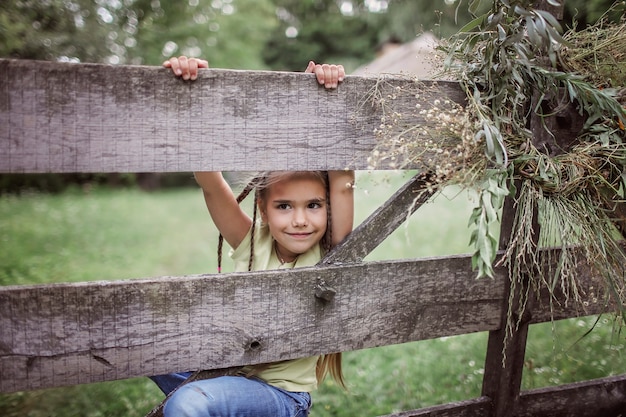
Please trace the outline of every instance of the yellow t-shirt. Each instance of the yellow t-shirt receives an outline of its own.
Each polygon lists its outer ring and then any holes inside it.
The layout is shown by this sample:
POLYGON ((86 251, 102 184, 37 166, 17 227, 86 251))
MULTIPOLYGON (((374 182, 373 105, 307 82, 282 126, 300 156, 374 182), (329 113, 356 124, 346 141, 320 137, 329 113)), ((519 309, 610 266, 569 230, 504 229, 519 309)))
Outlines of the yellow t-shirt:
MULTIPOLYGON (((293 392, 311 392, 317 388, 317 380, 315 372, 318 356, 310 357, 273 363, 255 375, 271 385, 293 392)), ((321 258, 321 247, 317 245, 297 257, 293 262, 283 264, 279 261, 274 248, 274 241, 267 226, 257 222, 255 233, 254 253, 252 271, 293 268, 297 267, 312 266, 318 263, 321 258)), ((250 253, 251 231, 249 231, 245 238, 235 250, 231 250, 230 255, 235 262, 235 271, 243 272, 248 270, 250 253)), ((247 371, 254 368, 247 368, 243 371, 247 371)))

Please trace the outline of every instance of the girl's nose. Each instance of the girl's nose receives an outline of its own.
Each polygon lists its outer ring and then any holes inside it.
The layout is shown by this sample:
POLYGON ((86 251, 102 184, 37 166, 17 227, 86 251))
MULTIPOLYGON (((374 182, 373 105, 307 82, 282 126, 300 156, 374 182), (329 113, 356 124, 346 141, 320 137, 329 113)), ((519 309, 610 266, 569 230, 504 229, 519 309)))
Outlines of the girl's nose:
POLYGON ((302 227, 307 225, 308 223, 306 216, 306 215, 303 211, 299 210, 295 210, 293 215, 292 222, 293 226, 298 227, 302 227))

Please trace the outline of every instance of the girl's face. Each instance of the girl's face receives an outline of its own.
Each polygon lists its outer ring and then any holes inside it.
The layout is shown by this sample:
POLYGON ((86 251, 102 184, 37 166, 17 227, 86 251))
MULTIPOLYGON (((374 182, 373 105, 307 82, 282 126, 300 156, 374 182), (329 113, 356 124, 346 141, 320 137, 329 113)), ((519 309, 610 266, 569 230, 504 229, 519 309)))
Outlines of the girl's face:
POLYGON ((300 254, 305 252, 320 242, 326 231, 327 223, 326 191, 323 183, 318 179, 311 177, 292 177, 271 184, 266 191, 265 198, 259 205, 262 219, 269 227, 270 232, 276 242, 276 250, 280 260, 286 262, 291 262, 300 254))

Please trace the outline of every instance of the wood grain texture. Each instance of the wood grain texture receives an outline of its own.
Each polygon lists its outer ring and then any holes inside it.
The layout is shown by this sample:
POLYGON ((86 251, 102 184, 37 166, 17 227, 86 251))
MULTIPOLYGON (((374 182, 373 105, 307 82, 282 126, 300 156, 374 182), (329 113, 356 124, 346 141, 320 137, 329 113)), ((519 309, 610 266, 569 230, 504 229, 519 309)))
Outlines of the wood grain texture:
MULTIPOLYGON (((515 417, 622 417, 626 411, 626 375, 615 376, 558 386, 525 391, 521 392, 515 407, 515 417)), ((491 406, 491 398, 483 396, 475 399, 423 408, 418 410, 406 411, 381 417, 483 417, 492 415, 491 406)))
POLYGON ((463 401, 450 403, 442 405, 427 407, 417 410, 407 411, 379 417, 485 417, 490 415, 491 400, 487 397, 479 397, 479 398, 463 401))
MULTIPOLYGON (((492 416, 497 417, 513 417, 515 413, 515 404, 519 396, 523 373, 528 332, 533 310, 534 299, 530 297, 526 300, 526 296, 531 290, 531 282, 532 276, 528 273, 523 273, 519 277, 509 274, 509 282, 515 283, 505 286, 504 298, 510 301, 503 304, 500 316, 504 319, 501 327, 489 333, 482 388, 482 396, 486 396, 492 399, 492 416)), ((516 194, 505 200, 501 216, 501 232, 499 242, 499 249, 504 250, 513 231, 517 211, 516 194)), ((534 207, 532 217, 532 231, 533 247, 536 247, 539 234, 539 229, 537 208, 534 207)), ((525 259, 517 259, 514 261, 524 264, 525 259)), ((521 189, 518 182, 517 190, 521 189)))
MULTIPOLYGON (((374 129, 380 124, 381 110, 367 101, 372 89, 378 85, 377 78, 348 76, 337 90, 326 90, 316 84, 313 74, 260 71, 247 71, 212 69, 202 70, 196 82, 186 82, 176 78, 166 69, 157 67, 91 65, 21 60, 0 60, 0 172, 20 173, 43 172, 179 172, 203 170, 241 171, 272 170, 366 169, 368 156, 375 144, 374 129)), ((424 82, 423 87, 436 92, 437 98, 448 97, 461 103, 465 97, 457 82, 424 82)), ((377 88, 383 96, 396 87, 411 84, 412 80, 391 78, 377 88)), ((420 104, 428 109, 433 95, 425 94, 420 104)), ((420 115, 410 122, 427 126, 429 122, 420 115)), ((418 101, 413 96, 406 106, 414 109, 418 101)))
POLYGON ((553 387, 525 391, 521 393, 516 409, 516 417, 623 417, 626 413, 626 374, 553 387))
POLYGON ((157 374, 174 371, 220 368, 303 357, 326 352, 345 351, 489 329, 498 325, 499 318, 491 312, 499 309, 501 288, 492 282, 472 279, 468 258, 450 258, 443 264, 435 260, 378 263, 324 268, 303 268, 298 270, 164 278, 159 280, 140 280, 0 288, 0 372, 2 376, 0 391, 13 391, 157 374), (332 302, 324 302, 314 297, 314 287, 321 277, 338 291, 332 302))
MULTIPOLYGON (((469 257, 456 256, 418 260, 378 262, 247 273, 169 277, 157 279, 29 286, 0 287, 0 392, 10 392, 199 369, 215 369, 323 354, 496 329, 500 327, 505 275, 500 269, 496 279, 474 279, 469 257), (337 291, 329 303, 315 297, 315 287, 322 279, 337 291)), ((570 316, 592 314, 607 310, 602 302, 589 300, 586 305, 570 306, 567 312, 560 314, 570 316)))

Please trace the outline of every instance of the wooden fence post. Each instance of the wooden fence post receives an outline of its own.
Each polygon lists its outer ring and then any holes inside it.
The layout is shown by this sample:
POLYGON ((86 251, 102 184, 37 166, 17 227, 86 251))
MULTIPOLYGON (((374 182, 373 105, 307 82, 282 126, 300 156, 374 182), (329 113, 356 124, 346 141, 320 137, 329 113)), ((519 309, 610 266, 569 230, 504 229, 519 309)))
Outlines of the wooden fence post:
MULTIPOLYGON (((511 319, 519 323, 510 329, 507 325, 509 311, 514 312, 518 311, 523 298, 527 291, 530 284, 530 277, 526 276, 512 288, 511 283, 512 277, 509 275, 503 299, 505 301, 502 307, 500 328, 489 332, 489 336, 485 364, 485 370, 483 381, 482 395, 492 399, 492 417, 508 417, 514 415, 515 407, 520 395, 528 328, 532 315, 532 297, 527 300, 524 310, 524 317, 511 319), (511 305, 506 301, 510 300, 511 305)), ((515 205, 514 198, 508 197, 505 202, 502 217, 502 224, 500 238, 500 248, 504 249, 511 235, 515 216, 515 205)), ((533 225, 534 239, 538 238, 539 232, 536 209, 533 215, 533 225)))
MULTIPOLYGON (((532 318, 532 306, 533 296, 525 300, 530 289, 531 277, 527 274, 522 277, 521 281, 511 285, 514 278, 509 274, 504 298, 505 302, 502 308, 501 325, 499 329, 490 332, 485 362, 485 371, 483 379, 482 395, 492 399, 491 417, 510 417, 517 415, 524 365, 528 328, 532 318), (524 311, 521 317, 515 315, 520 311, 524 311), (512 320, 512 326, 508 326, 508 320, 512 320)), ((499 245, 501 250, 505 248, 513 231, 516 207, 515 200, 515 195, 506 199, 502 214, 502 221, 499 245)), ((562 19, 564 7, 564 1, 558 6, 552 4, 547 0, 537 0, 534 5, 536 9, 546 10, 553 14, 557 19, 562 19)), ((531 120, 531 130, 533 134, 533 142, 539 141, 545 137, 545 121, 536 124, 531 120)), ((539 228, 537 206, 533 210, 532 222, 533 246, 537 246, 539 235, 539 228)), ((559 126, 555 125, 550 128, 570 130, 568 138, 573 136, 571 131, 576 126, 559 126)), ((559 137, 558 131, 550 129, 555 137, 559 137)), ((516 190, 520 190, 521 183, 517 182, 516 190)), ((539 149, 544 149, 540 144, 534 143, 539 149)), ((577 126, 579 130, 583 126, 577 126)))

